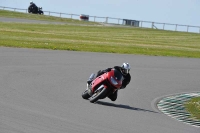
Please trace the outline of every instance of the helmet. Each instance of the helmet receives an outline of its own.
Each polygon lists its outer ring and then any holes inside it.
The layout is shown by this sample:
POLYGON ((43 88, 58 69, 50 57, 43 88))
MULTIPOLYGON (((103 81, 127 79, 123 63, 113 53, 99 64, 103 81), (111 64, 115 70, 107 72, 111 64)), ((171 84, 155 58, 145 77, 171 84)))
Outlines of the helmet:
POLYGON ((130 67, 129 63, 123 63, 121 67, 121 71, 123 75, 127 75, 129 73, 130 69, 130 67))
POLYGON ((30 1, 30 4, 33 4, 33 1, 30 1))

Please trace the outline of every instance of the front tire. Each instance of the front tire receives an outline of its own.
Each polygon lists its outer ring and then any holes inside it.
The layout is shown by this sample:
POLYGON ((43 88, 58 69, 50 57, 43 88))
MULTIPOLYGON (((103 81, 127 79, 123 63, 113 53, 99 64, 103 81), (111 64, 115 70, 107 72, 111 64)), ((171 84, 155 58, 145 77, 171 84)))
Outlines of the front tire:
POLYGON ((82 94, 82 98, 85 99, 87 99, 91 96, 88 94, 88 90, 85 90, 82 94))
POLYGON ((91 103, 93 103, 100 99, 106 97, 104 96, 108 93, 108 89, 104 88, 102 88, 102 89, 93 94, 89 99, 91 103))

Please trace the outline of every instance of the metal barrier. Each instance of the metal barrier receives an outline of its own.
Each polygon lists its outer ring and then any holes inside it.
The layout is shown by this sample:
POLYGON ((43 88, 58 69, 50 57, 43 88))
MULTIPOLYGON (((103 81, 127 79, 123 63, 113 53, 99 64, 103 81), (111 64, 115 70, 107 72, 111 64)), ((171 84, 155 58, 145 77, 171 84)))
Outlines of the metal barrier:
MULTIPOLYGON (((140 23, 139 27, 144 28, 150 28, 164 30, 179 31, 183 32, 187 32, 200 33, 200 26, 183 25, 177 24, 166 23, 154 22, 149 21, 137 20, 137 21, 141 22, 140 23)), ((103 17, 93 16, 89 16, 89 21, 95 22, 99 22, 108 24, 123 25, 123 19, 119 18, 103 17)), ((80 15, 78 14, 73 14, 57 12, 45 11, 43 11, 45 15, 59 17, 63 18, 80 19, 80 15)), ((23 9, 7 7, 0 6, 0 9, 6 10, 17 11, 28 13, 28 9, 23 9)))

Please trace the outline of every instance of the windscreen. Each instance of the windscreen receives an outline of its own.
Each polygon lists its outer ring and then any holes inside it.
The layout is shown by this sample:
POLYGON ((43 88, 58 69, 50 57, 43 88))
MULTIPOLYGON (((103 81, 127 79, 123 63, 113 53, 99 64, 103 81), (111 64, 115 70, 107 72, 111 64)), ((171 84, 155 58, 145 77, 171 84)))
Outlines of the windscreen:
POLYGON ((123 76, 122 75, 118 70, 114 69, 114 73, 115 79, 119 81, 122 80, 123 80, 123 76))

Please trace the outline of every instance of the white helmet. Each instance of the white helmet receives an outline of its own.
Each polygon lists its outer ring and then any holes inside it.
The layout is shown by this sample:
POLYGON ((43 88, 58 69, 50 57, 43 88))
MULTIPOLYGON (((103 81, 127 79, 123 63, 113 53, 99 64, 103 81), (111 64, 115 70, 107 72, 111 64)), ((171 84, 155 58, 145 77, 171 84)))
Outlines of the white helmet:
POLYGON ((130 67, 129 63, 123 63, 121 67, 121 71, 123 75, 127 75, 129 73, 130 69, 130 67))
POLYGON ((33 4, 33 1, 30 1, 30 4, 33 4))

